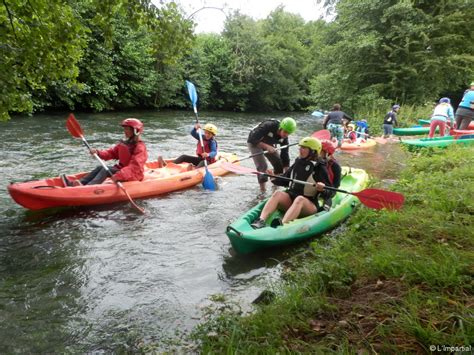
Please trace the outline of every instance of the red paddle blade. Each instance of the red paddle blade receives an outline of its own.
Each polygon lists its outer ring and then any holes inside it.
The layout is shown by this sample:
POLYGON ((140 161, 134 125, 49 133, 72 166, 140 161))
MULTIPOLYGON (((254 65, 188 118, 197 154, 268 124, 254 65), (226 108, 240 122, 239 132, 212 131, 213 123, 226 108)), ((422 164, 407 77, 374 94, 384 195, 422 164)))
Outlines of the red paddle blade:
POLYGON ((312 137, 316 138, 320 140, 330 140, 331 136, 329 131, 327 130, 319 130, 321 131, 317 131, 312 134, 312 137))
POLYGON ((244 174, 257 173, 259 172, 254 169, 250 168, 239 165, 237 165, 227 162, 222 162, 221 165, 222 169, 223 167, 224 169, 237 174, 244 174))
POLYGON ((66 126, 68 130, 72 136, 78 138, 82 138, 83 136, 83 132, 81 127, 79 123, 76 119, 74 115, 74 114, 71 113, 68 118, 66 124, 66 126))
POLYGON ((383 190, 375 189, 366 189, 359 192, 351 193, 358 197, 362 203, 368 207, 375 209, 382 209, 384 208, 394 210, 400 209, 403 205, 404 201, 404 195, 395 192, 383 190))

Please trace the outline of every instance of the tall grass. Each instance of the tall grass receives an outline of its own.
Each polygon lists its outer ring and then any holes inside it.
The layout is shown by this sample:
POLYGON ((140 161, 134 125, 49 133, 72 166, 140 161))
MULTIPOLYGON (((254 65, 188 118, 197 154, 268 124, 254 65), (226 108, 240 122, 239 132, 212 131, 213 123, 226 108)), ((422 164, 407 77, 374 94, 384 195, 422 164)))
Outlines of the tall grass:
POLYGON ((336 352, 341 353, 378 352, 383 353, 426 352, 434 345, 467 346, 474 343, 474 321, 473 317, 474 293, 474 235, 471 222, 474 211, 474 185, 472 175, 474 148, 454 146, 445 150, 419 154, 412 158, 394 188, 406 196, 406 204, 401 211, 377 211, 360 208, 351 219, 345 232, 334 237, 326 237, 313 242, 308 256, 277 285, 273 285, 278 295, 271 304, 260 306, 253 314, 243 317, 233 312, 216 314, 194 332, 203 353, 262 354, 305 352, 317 353, 336 352))

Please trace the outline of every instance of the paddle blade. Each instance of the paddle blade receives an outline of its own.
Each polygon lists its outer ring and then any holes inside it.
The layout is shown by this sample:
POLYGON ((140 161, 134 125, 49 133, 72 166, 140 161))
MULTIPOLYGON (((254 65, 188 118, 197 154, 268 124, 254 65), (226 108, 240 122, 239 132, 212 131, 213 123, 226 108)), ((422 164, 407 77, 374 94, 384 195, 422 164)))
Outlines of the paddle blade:
POLYGON ((193 83, 187 80, 186 79, 186 84, 190 100, 191 100, 193 106, 194 108, 197 104, 197 100, 198 100, 196 89, 193 83))
POLYGON ((329 131, 327 130, 319 130, 321 131, 317 131, 312 134, 312 137, 316 138, 320 140, 330 140, 331 136, 329 131))
POLYGON ((215 191, 216 189, 214 178, 213 176, 207 168, 205 169, 205 173, 203 181, 203 187, 208 190, 215 191))
POLYGON ((375 209, 380 209, 387 208, 385 209, 395 210, 400 209, 403 205, 405 199, 403 195, 395 192, 377 189, 366 189, 359 192, 351 193, 360 199, 361 203, 362 203, 368 207, 375 209))
POLYGON ((229 162, 222 162, 221 165, 222 169, 223 167, 224 169, 237 174, 248 174, 252 173, 255 174, 259 172, 254 169, 239 165, 236 165, 229 162))
POLYGON ((83 136, 83 132, 81 127, 79 123, 76 119, 74 115, 74 114, 71 113, 68 118, 66 124, 66 126, 68 130, 72 136, 78 138, 82 138, 83 136))

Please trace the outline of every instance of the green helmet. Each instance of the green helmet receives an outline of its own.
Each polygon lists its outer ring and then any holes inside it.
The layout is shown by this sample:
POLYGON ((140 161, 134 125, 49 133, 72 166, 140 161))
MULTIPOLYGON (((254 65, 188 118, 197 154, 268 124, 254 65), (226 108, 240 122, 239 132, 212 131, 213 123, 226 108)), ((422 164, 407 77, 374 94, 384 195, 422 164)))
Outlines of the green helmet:
POLYGON ((321 152, 322 146, 321 141, 313 137, 306 137, 302 139, 301 139, 299 143, 299 146, 305 147, 317 152, 318 154, 321 152))
POLYGON ((294 133, 296 130, 297 125, 295 120, 294 119, 290 117, 285 117, 280 123, 279 128, 289 133, 290 134, 294 133))

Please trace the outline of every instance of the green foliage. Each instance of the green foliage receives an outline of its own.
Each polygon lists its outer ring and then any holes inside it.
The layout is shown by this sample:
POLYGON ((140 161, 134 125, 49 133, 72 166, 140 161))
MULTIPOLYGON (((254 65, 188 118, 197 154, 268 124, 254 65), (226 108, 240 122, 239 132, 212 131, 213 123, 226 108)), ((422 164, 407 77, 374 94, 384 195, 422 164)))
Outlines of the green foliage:
POLYGON ((67 2, 59 0, 52 0, 24 1, 17 0, 13 1, 4 1, 0 8, 0 21, 2 25, 0 29, 0 85, 0 119, 7 119, 10 112, 33 112, 33 92, 45 92, 50 85, 56 81, 74 81, 78 74, 77 64, 81 57, 85 42, 85 36, 86 30, 67 2))
POLYGON ((474 161, 473 149, 469 147, 451 147, 443 151, 416 156, 410 159, 398 182, 392 187, 406 196, 405 206, 399 211, 378 211, 361 208, 352 217, 345 231, 331 238, 324 238, 313 243, 313 254, 308 254, 293 270, 286 274, 285 282, 274 288, 279 295, 271 305, 262 306, 249 316, 241 317, 234 313, 218 314, 200 327, 195 334, 205 353, 251 353, 353 351, 386 353, 427 351, 430 345, 468 345, 474 343, 474 326, 470 306, 474 300, 473 264, 474 260, 474 242, 470 220, 474 211, 474 189, 471 185, 471 168, 474 161))

